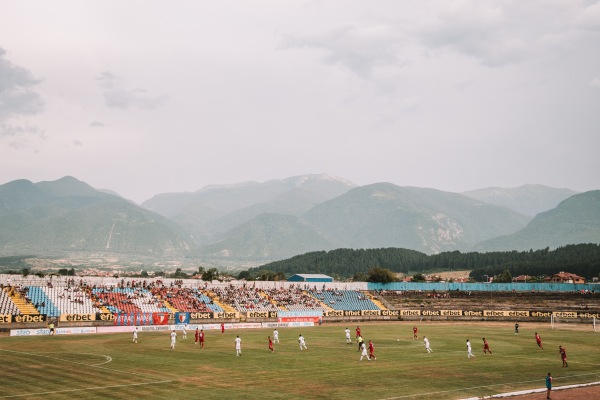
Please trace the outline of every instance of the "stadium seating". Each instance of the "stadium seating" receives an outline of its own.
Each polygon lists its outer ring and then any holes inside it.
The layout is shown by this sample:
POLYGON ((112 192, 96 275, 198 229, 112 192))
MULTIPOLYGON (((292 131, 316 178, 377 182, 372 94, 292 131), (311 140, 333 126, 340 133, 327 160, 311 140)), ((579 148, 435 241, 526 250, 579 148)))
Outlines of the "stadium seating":
POLYGON ((311 292, 313 296, 320 300, 328 306, 336 310, 379 310, 380 308, 364 294, 358 291, 350 290, 339 290, 314 291, 311 292))

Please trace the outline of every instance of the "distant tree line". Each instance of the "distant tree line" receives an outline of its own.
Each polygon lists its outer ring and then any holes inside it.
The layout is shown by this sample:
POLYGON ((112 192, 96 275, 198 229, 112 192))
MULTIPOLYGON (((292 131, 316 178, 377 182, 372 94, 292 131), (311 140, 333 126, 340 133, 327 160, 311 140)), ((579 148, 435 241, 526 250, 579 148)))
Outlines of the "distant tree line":
POLYGON ((280 273, 287 277, 294 274, 315 273, 330 275, 337 279, 359 278, 368 277, 374 268, 385 269, 396 273, 413 274, 422 274, 433 271, 470 270, 470 278, 479 281, 485 276, 491 277, 509 273, 513 276, 523 275, 540 276, 547 276, 563 271, 573 273, 589 279, 600 276, 600 244, 579 244, 561 247, 551 251, 549 248, 539 250, 494 252, 483 253, 473 252, 464 253, 457 251, 428 255, 417 251, 397 248, 365 249, 340 249, 329 251, 310 252, 287 259, 266 264, 243 272, 245 278, 254 278, 268 271, 266 275, 280 273))

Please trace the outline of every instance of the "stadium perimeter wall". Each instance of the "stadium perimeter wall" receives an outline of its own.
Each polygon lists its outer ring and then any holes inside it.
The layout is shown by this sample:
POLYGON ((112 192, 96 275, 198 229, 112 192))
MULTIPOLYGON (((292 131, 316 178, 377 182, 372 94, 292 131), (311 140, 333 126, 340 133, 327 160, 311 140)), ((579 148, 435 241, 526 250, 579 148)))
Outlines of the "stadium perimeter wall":
POLYGON ((492 292, 496 291, 501 292, 510 292, 514 291, 519 292, 574 292, 587 291, 594 292, 600 290, 600 284, 581 284, 559 283, 469 283, 447 282, 393 282, 388 284, 378 283, 368 283, 366 290, 373 291, 381 290, 396 291, 473 291, 492 292))

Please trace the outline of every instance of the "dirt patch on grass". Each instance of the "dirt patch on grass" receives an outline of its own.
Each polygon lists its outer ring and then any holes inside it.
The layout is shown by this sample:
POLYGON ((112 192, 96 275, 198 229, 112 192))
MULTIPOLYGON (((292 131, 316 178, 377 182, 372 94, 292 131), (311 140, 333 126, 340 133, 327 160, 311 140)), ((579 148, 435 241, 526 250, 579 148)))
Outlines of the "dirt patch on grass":
MULTIPOLYGON (((551 400, 583 400, 600 399, 600 385, 599 385, 560 390, 556 390, 560 388, 555 387, 551 394, 551 400)), ((545 389, 543 392, 533 393, 531 394, 512 396, 506 398, 510 400, 538 400, 547 398, 545 389)))

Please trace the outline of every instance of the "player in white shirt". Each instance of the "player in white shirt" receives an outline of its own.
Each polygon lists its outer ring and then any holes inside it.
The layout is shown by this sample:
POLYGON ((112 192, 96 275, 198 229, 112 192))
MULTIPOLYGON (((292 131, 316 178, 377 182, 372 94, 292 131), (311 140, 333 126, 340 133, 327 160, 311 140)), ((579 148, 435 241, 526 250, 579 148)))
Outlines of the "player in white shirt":
POLYGON ((467 338, 466 343, 468 354, 468 358, 470 359, 471 357, 475 358, 474 354, 472 354, 472 349, 470 341, 467 338))
POLYGON ((170 346, 172 350, 174 350, 176 342, 176 339, 177 335, 175 330, 173 330, 170 335, 170 346))
POLYGON ((430 344, 428 338, 424 336, 423 341, 424 341, 425 347, 428 353, 431 353, 432 351, 430 347, 430 344))
POLYGON ((241 339, 238 334, 235 340, 236 357, 237 356, 241 356, 241 339))
POLYGON ((307 346, 306 346, 304 337, 300 334, 298 339, 299 347, 300 345, 300 350, 306 349, 307 351, 307 346))
POLYGON ((370 358, 367 353, 367 349, 365 344, 364 341, 361 345, 361 351, 360 361, 362 361, 363 357, 367 357, 367 360, 370 361, 370 358))
POLYGON ((138 337, 138 329, 139 328, 135 327, 133 333, 133 342, 136 343, 137 343, 138 337))
POLYGON ((277 329, 274 329, 273 334, 273 341, 274 343, 278 343, 279 345, 279 340, 278 333, 277 329))
POLYGON ((351 337, 351 332, 347 327, 345 330, 345 336, 347 344, 352 344, 351 337))
POLYGON ((182 335, 183 335, 182 339, 187 339, 186 325, 184 325, 182 331, 182 335))

